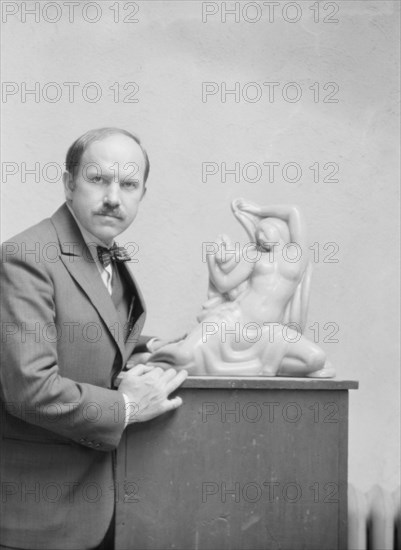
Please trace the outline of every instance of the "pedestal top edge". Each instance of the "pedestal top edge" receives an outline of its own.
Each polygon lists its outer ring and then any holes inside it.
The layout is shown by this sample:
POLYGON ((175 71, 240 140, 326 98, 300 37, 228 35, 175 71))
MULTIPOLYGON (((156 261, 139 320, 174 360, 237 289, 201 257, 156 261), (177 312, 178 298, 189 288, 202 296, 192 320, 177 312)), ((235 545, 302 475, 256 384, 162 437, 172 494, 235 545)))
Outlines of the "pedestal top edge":
POLYGON ((189 376, 184 382, 180 388, 219 389, 273 389, 296 390, 341 390, 358 389, 360 382, 353 380, 329 379, 295 378, 293 377, 260 377, 198 376, 189 376))

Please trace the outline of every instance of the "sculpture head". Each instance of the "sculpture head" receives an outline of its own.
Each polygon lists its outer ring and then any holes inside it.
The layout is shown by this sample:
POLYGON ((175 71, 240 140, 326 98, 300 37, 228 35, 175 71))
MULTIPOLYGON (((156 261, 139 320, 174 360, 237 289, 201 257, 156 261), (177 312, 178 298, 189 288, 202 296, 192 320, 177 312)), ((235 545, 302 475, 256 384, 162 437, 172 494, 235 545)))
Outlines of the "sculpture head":
POLYGON ((269 251, 269 243, 273 244, 278 242, 278 246, 283 246, 289 242, 290 242, 290 232, 287 223, 280 219, 271 217, 273 218, 269 218, 263 219, 257 223, 255 230, 255 240, 258 246, 269 251))

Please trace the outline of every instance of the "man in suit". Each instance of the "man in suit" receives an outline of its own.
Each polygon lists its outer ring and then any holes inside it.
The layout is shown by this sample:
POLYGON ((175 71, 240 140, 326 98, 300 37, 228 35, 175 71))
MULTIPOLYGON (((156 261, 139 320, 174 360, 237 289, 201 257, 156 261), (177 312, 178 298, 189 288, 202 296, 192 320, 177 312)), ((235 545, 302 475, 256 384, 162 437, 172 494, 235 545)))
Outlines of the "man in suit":
POLYGON ((139 205, 145 194, 149 163, 146 152, 137 138, 128 132, 113 127, 88 132, 74 143, 68 151, 64 179, 66 201, 50 219, 46 219, 3 244, 1 282, 2 346, 0 375, 2 408, 1 431, 2 510, 0 544, 7 547, 35 550, 80 550, 96 548, 111 549, 113 542, 113 519, 115 496, 115 451, 125 428, 129 423, 145 421, 178 407, 182 402, 179 397, 167 398, 182 383, 187 374, 139 364, 125 371, 118 389, 116 380, 135 351, 155 351, 159 343, 140 336, 145 319, 145 307, 139 289, 126 265, 126 251, 116 248, 114 239, 134 221, 139 205))

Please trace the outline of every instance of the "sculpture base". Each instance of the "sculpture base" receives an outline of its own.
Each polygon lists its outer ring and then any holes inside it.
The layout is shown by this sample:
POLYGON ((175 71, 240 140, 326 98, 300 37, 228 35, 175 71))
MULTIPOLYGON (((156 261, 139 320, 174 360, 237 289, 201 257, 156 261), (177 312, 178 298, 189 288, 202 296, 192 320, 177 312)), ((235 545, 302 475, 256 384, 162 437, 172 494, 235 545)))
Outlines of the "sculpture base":
POLYGON ((118 451, 117 467, 116 550, 163 550, 170 549, 194 550, 341 549, 346 548, 347 486, 348 390, 357 388, 359 383, 351 381, 275 378, 191 377, 177 392, 185 403, 177 410, 146 423, 132 425, 126 431, 118 451))

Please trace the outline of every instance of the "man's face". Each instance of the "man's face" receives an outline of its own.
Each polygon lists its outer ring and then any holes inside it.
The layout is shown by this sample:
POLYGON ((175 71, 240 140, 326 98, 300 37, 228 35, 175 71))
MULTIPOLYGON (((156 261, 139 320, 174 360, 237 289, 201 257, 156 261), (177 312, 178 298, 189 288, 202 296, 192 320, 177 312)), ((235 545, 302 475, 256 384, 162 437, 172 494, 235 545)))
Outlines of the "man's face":
POLYGON ((125 230, 132 223, 136 216, 139 204, 145 192, 144 182, 145 159, 141 149, 135 141, 127 136, 116 134, 90 144, 83 154, 80 165, 76 170, 74 177, 66 172, 64 180, 66 198, 80 223, 88 231, 107 245, 111 245, 115 237, 125 230))

